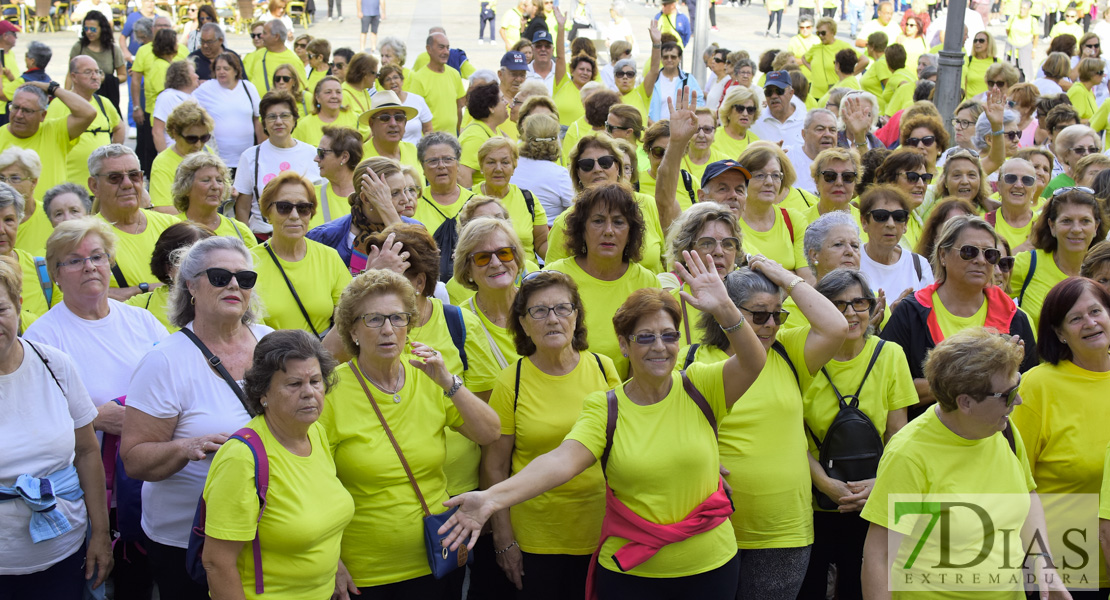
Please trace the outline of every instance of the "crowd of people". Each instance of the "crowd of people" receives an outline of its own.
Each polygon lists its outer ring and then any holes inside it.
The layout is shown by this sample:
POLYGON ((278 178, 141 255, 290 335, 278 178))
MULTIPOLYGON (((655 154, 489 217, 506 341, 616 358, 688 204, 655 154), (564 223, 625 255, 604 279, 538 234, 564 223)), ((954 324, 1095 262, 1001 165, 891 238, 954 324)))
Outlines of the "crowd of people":
MULTIPOLYGON (((117 35, 110 10, 86 9, 62 84, 45 74, 51 50, 37 41, 18 70, 12 52, 20 29, 0 19, 0 598, 543 598, 890 599, 891 538, 911 531, 887 505, 891 494, 999 493, 1018 497, 1018 511, 1000 516, 1002 524, 1053 527, 1039 494, 1100 494, 1104 544, 1110 550, 1110 89, 1092 4, 987 3, 969 9, 961 98, 954 116, 935 105, 938 49, 945 34, 938 2, 898 5, 799 0, 799 31, 784 48, 760 54, 714 46, 686 59, 694 1, 663 0, 659 14, 643 27, 651 49, 637 46, 623 0, 605 1, 611 25, 606 49, 579 32, 598 26, 586 4, 525 0, 498 16, 496 2, 482 2, 480 20, 506 47, 498 64, 477 65, 433 27, 415 57, 400 38, 378 34, 385 2, 361 1, 362 52, 294 32, 282 1, 248 27, 254 50, 241 56, 225 46, 224 6, 191 9, 185 32, 143 0, 117 35), (985 27, 1006 20, 1006 52, 985 27), (1032 63, 1042 23, 1051 51, 1032 63), (866 458, 837 454, 847 443, 867 446, 866 458), (837 37, 837 13, 848 18, 850 41, 837 37)), ((1024 567, 1048 573, 1062 565, 1026 526, 1024 541, 988 556, 1019 570, 1023 551, 1038 540, 1024 567)), ((1110 592, 1104 560, 1097 579, 1071 588, 1049 577, 1051 598, 1103 598, 1110 592)), ((768 34, 779 34, 785 2, 767 0, 768 34)), ((1021 581, 991 597, 1022 598, 1021 581)), ((921 597, 983 597, 920 589, 921 597)))

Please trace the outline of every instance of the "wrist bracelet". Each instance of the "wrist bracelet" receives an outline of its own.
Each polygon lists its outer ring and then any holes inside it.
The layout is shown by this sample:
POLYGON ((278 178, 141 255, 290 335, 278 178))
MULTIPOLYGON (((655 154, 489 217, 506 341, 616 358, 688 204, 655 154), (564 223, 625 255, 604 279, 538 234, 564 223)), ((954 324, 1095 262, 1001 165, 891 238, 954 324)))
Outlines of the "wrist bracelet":
POLYGON ((741 328, 745 324, 745 320, 742 314, 741 315, 740 320, 735 324, 729 327, 722 327, 722 329, 726 334, 731 333, 741 328))
POLYGON ((1004 134, 1004 130, 1000 130, 998 131, 992 131, 991 134, 993 136, 1000 136, 1004 134))
POLYGON ((805 281, 803 277, 798 276, 786 285, 785 290, 789 296, 795 287, 800 283, 805 281))
POLYGON ((495 555, 501 555, 505 553, 514 547, 519 547, 518 543, 514 540, 513 542, 501 550, 495 550, 495 555))

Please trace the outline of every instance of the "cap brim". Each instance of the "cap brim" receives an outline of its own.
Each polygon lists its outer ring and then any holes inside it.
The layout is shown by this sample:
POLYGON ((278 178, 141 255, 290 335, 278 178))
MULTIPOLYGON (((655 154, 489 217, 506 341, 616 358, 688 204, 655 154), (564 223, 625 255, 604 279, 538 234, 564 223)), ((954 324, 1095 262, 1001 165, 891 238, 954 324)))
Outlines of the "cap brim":
POLYGON ((369 122, 372 117, 379 112, 387 110, 403 110, 408 120, 414 120, 418 115, 418 111, 414 108, 407 106, 383 106, 375 109, 368 110, 361 114, 358 119, 359 126, 369 126, 369 122))
POLYGON ((725 168, 715 174, 711 177, 706 178, 701 183, 700 187, 704 188, 709 182, 718 177, 731 170, 735 170, 741 172, 749 182, 752 178, 750 171, 744 167, 738 164, 736 164, 725 168))

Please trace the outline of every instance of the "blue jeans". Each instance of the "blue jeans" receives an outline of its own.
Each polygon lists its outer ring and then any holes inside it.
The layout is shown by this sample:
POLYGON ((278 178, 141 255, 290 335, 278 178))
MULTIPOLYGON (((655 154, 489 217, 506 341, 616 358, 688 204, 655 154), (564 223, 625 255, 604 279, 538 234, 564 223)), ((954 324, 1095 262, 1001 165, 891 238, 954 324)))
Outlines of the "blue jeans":
POLYGON ((867 14, 869 7, 863 4, 848 3, 846 11, 850 27, 850 36, 854 42, 859 30, 860 23, 866 21, 868 17, 867 14))

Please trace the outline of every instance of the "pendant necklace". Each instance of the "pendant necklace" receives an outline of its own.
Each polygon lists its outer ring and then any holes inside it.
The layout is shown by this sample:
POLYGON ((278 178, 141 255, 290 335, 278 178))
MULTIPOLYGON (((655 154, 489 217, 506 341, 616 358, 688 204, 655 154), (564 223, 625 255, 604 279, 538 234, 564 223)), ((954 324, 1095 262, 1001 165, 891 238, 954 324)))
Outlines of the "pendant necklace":
POLYGON ((401 396, 399 392, 403 389, 404 382, 403 381, 404 375, 402 370, 401 380, 402 379, 401 385, 394 391, 391 391, 384 386, 380 384, 368 375, 364 373, 364 376, 377 388, 381 391, 387 394, 391 394, 393 402, 399 404, 401 401, 401 396))

